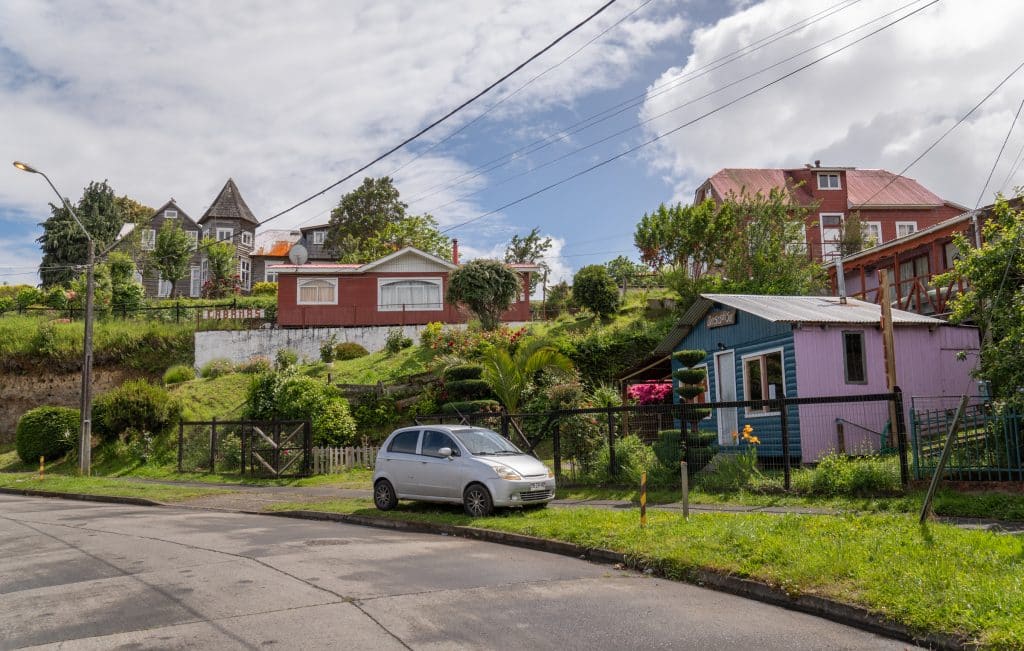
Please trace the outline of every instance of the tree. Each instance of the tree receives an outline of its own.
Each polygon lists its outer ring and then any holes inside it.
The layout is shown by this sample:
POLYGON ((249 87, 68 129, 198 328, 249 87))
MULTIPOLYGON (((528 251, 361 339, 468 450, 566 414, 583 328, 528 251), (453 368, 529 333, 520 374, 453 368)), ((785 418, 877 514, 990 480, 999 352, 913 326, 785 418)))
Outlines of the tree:
POLYGON ((573 280, 572 292, 573 302, 601 317, 605 317, 613 313, 617 310, 619 302, 618 290, 613 280, 604 266, 600 265, 590 265, 584 267, 577 272, 573 280))
POLYGON ((604 264, 609 274, 615 282, 618 287, 624 284, 635 285, 639 284, 644 275, 646 270, 644 266, 634 262, 625 256, 621 255, 604 264))
POLYGON ((479 319, 484 330, 494 330, 499 324, 501 314, 510 308, 514 298, 521 287, 521 278, 500 261, 480 259, 469 262, 450 273, 447 294, 447 302, 463 304, 479 319))
POLYGON ((509 413, 516 413, 529 385, 540 371, 560 371, 571 374, 573 367, 572 362, 564 355, 551 346, 540 340, 534 340, 518 347, 515 353, 510 353, 506 348, 495 346, 488 349, 485 353, 482 361, 483 371, 481 378, 485 381, 509 413))
POLYGON ((134 312, 141 308, 144 302, 144 287, 135 279, 136 267, 134 260, 128 255, 122 252, 116 251, 108 255, 106 263, 110 271, 112 298, 112 307, 117 313, 126 314, 134 312))
POLYGON ((530 294, 534 293, 537 283, 543 278, 545 282, 550 271, 550 267, 544 259, 544 255, 552 246, 552 237, 541 237, 538 226, 534 228, 525 236, 514 235, 506 248, 504 260, 510 264, 537 264, 541 269, 541 275, 537 276, 531 274, 530 285, 530 294))
POLYGON ((840 228, 839 245, 839 255, 844 258, 859 252, 867 246, 874 246, 877 242, 870 244, 865 236, 864 225, 860 217, 859 212, 853 212, 842 223, 840 228))
MULTIPOLYGON (((66 285, 80 273, 72 266, 85 264, 88 256, 87 237, 64 206, 50 204, 51 214, 41 225, 44 232, 37 240, 41 245, 43 255, 40 267, 40 278, 44 286, 66 285)), ((101 251, 113 242, 128 217, 134 216, 134 212, 128 213, 130 203, 142 206, 125 197, 117 198, 107 181, 90 183, 85 189, 75 208, 76 213, 95 242, 96 252, 101 251)))
POLYGON ((564 280, 549 288, 545 301, 545 308, 546 318, 560 314, 568 308, 571 300, 571 288, 564 280))
POLYGON ((952 270, 933 279, 934 287, 947 287, 963 278, 966 290, 951 301, 953 322, 973 322, 981 328, 982 346, 978 375, 991 383, 994 396, 1020 404, 1024 399, 1020 390, 1024 384, 1024 275, 1024 209, 1014 208, 1003 198, 999 196, 983 226, 984 244, 979 248, 973 248, 968 238, 959 233, 953 240, 960 254, 952 270))
POLYGON ((189 268, 193 252, 192 240, 187 236, 184 230, 176 220, 165 220, 157 235, 153 255, 151 259, 153 265, 159 272, 162 280, 171 283, 171 297, 175 296, 175 284, 189 273, 189 268))
POLYGON ((234 244, 228 240, 217 242, 212 237, 203 241, 208 263, 208 277, 203 287, 203 295, 207 298, 221 298, 240 292, 240 284, 238 275, 235 271, 235 259, 236 249, 234 244))
POLYGON ((406 247, 413 247, 451 262, 452 256, 451 239, 439 232, 436 219, 430 215, 420 216, 408 216, 395 223, 386 224, 383 229, 352 252, 342 256, 342 262, 364 262, 379 258, 406 247))

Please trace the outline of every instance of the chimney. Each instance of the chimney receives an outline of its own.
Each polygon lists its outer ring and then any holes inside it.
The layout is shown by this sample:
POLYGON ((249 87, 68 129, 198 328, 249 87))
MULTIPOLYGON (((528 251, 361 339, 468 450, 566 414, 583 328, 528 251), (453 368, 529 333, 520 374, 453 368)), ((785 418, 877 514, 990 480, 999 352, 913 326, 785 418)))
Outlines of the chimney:
POLYGON ((820 168, 821 164, 820 160, 816 160, 814 161, 816 169, 817 168, 820 168))
POLYGON ((452 260, 453 264, 458 265, 459 263, 459 257, 458 240, 453 238, 452 243, 452 260))

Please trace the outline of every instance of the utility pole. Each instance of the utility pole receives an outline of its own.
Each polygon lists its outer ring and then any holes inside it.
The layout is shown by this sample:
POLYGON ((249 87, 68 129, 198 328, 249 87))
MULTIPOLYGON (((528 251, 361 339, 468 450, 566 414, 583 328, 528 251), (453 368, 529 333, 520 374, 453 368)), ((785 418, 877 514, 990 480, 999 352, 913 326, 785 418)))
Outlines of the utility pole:
MULTIPOLYGON (((891 301, 888 269, 878 269, 880 303, 881 311, 881 327, 884 359, 888 392, 893 393, 897 384, 891 301)), ((898 435, 899 429, 896 422, 897 414, 895 401, 889 400, 890 430, 894 438, 898 435)))
POLYGON ((82 476, 88 476, 91 471, 91 413, 92 403, 91 382, 93 353, 92 348, 93 322, 94 286, 95 242, 68 201, 60 193, 46 174, 23 162, 16 161, 12 164, 20 170, 41 175, 51 187, 74 220, 82 230, 88 242, 88 258, 86 270, 87 281, 84 323, 83 357, 82 366, 80 408, 79 468, 82 476))

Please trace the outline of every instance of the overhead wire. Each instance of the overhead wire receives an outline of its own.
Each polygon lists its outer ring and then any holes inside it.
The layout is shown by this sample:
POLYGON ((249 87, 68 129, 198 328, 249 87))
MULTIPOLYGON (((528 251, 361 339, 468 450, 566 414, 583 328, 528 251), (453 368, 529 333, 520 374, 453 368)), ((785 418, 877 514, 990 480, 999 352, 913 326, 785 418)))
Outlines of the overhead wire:
POLYGON ((1008 141, 1019 118, 1022 109, 1024 109, 1024 97, 1021 102, 1016 112, 991 168, 981 191, 976 202, 975 210, 979 207, 993 175, 1002 155, 1008 141))

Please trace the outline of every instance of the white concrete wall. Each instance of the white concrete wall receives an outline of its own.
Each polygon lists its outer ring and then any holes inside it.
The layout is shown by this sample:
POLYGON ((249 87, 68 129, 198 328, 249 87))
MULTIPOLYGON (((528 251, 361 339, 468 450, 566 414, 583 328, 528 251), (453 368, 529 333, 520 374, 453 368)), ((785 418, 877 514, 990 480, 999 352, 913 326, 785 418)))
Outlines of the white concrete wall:
MULTIPOLYGON (((378 326, 287 329, 269 329, 226 331, 200 331, 195 333, 195 365, 197 369, 214 359, 227 358, 237 363, 244 362, 253 357, 262 356, 273 360, 278 350, 286 348, 295 351, 301 359, 306 358, 311 361, 320 360, 320 345, 334 335, 337 343, 346 342, 358 343, 372 353, 384 349, 388 331, 395 327, 401 329, 405 335, 418 344, 420 332, 426 327, 422 325, 378 326)), ((464 328, 466 324, 445 324, 446 328, 464 328)), ((511 327, 518 327, 527 324, 521 323, 507 323, 511 327)))

